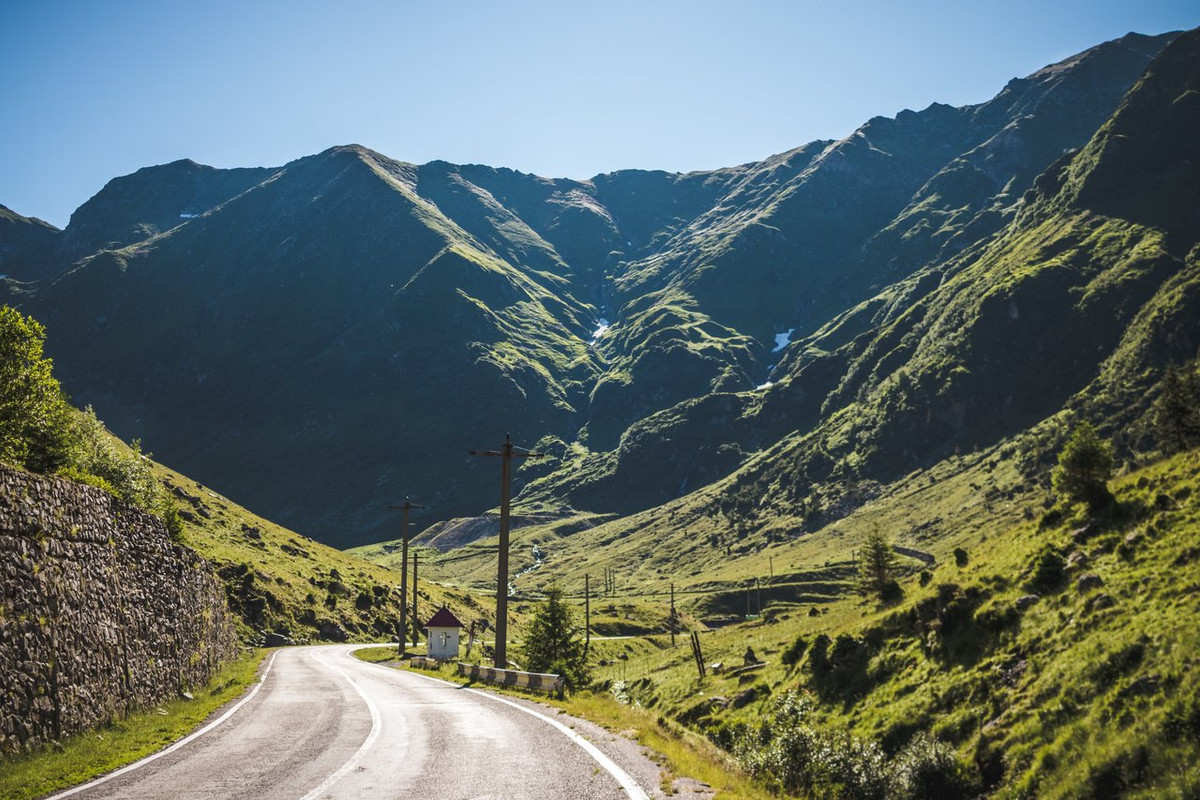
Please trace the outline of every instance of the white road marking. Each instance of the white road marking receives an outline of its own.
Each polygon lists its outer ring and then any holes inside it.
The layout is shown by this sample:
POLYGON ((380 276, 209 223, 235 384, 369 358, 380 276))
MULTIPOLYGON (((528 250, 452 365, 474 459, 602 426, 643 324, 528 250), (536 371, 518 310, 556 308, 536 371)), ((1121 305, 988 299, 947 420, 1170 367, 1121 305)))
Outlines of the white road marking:
POLYGON ((630 776, 590 741, 557 720, 499 696, 481 690, 464 687, 466 690, 510 706, 525 713, 543 720, 560 731, 586 752, 604 768, 613 777, 632 800, 648 800, 648 795, 630 776))
MULTIPOLYGON (((649 800, 648 794, 638 785, 634 779, 592 743, 559 721, 497 695, 451 682, 410 671, 404 671, 409 675, 458 689, 468 691, 478 695, 512 707, 522 712, 538 718, 556 728, 587 753, 615 779, 631 800, 649 800)), ((368 662, 360 662, 393 673, 399 670, 368 662)), ((352 651, 347 651, 347 657, 353 658, 352 651)), ((312 800, 310 795, 302 800, 312 800)))
POLYGON ((278 650, 271 657, 263 674, 249 694, 238 702, 217 719, 168 747, 103 776, 50 797, 45 800, 59 800, 99 785, 140 768, 184 746, 212 730, 227 720, 254 697, 264 684, 271 670, 278 650))
POLYGON ((374 744, 380 733, 381 721, 377 706, 355 681, 343 671, 316 658, 319 662, 335 671, 350 684, 365 702, 371 715, 371 729, 367 737, 355 753, 335 772, 330 775, 325 781, 305 795, 301 800, 314 800, 322 794, 344 776, 356 768, 368 751, 374 744))

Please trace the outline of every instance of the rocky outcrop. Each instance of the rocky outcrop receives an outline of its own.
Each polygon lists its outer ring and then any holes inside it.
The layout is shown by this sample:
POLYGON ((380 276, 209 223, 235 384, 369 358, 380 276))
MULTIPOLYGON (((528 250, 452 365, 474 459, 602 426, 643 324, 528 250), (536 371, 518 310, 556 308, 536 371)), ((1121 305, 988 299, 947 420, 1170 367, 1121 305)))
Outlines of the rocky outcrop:
POLYGON ((173 697, 205 683, 236 654, 237 643, 223 588, 206 562, 191 550, 171 541, 161 521, 101 490, 62 479, 36 476, 0 464, 0 741, 0 753, 13 753, 98 725, 173 697))

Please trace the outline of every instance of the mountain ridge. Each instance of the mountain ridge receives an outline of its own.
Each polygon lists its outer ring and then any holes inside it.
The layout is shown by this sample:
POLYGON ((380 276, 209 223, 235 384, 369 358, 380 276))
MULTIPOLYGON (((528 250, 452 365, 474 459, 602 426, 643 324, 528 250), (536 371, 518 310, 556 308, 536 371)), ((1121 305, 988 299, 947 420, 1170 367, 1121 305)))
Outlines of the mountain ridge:
POLYGON ((140 438, 181 468, 294 528, 339 544, 376 539, 387 524, 378 493, 422 495, 448 517, 478 512, 495 502, 483 467, 459 456, 506 431, 559 457, 520 472, 527 501, 599 512, 645 509, 722 476, 827 412, 854 386, 870 317, 891 307, 897 315, 955 268, 943 266, 987 241, 1012 219, 1034 177, 1079 140, 1079 130, 1102 125, 1168 35, 1108 42, 1011 83, 990 102, 959 108, 941 105, 871 120, 841 141, 811 143, 758 162, 707 172, 617 171, 582 181, 551 179, 478 165, 406 164, 357 145, 338 146, 280 167, 226 174, 183 161, 116 179, 72 217, 58 252, 104 244, 35 284, 6 284, 6 295, 46 320, 67 390, 96 406, 119 434, 140 438), (712 452, 670 434, 708 426, 733 436, 712 452), (337 478, 307 474, 315 458, 337 478), (643 462, 657 453, 652 477, 643 462))

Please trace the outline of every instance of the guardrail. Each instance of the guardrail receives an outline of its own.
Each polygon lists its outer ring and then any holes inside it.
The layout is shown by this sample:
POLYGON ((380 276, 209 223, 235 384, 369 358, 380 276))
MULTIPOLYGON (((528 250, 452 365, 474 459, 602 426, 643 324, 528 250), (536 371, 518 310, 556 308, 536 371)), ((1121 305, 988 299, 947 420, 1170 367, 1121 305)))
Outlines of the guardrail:
POLYGON ((412 666, 427 669, 436 670, 440 669, 441 663, 438 659, 424 656, 414 656, 410 656, 409 663, 412 666))
POLYGON ((565 684, 561 675, 533 673, 468 664, 457 662, 457 674, 462 677, 475 678, 502 685, 514 686, 553 693, 559 695, 563 693, 565 684))

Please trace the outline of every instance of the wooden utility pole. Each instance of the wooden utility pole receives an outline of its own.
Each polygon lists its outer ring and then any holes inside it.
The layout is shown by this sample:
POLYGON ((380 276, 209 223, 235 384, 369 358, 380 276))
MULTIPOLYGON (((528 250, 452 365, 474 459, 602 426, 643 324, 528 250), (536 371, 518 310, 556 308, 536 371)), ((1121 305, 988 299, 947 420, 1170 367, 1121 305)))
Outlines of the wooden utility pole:
POLYGON ((506 644, 507 628, 508 563, 510 515, 511 462, 513 458, 540 458, 547 454, 525 451, 517 453, 508 433, 501 451, 470 451, 470 455, 495 456, 501 458, 502 470, 499 538, 496 601, 497 605, 494 665, 498 668, 507 668, 506 644))
MULTIPOLYGON (((404 656, 406 649, 406 641, 408 633, 407 616, 407 587, 408 553, 409 536, 408 531, 409 511, 414 508, 425 508, 424 505, 411 503, 407 498, 402 505, 389 506, 388 509, 398 509, 402 511, 402 568, 401 573, 399 633, 398 654, 404 656)), ((415 585, 415 572, 414 574, 414 587, 415 585)))
POLYGON ((586 659, 590 646, 590 575, 585 574, 585 645, 584 654, 586 659))
POLYGON ((418 587, 417 583, 418 575, 418 553, 414 551, 413 556, 413 576, 412 599, 412 605, 413 639, 414 643, 419 641, 419 633, 420 629, 418 615, 418 587))

